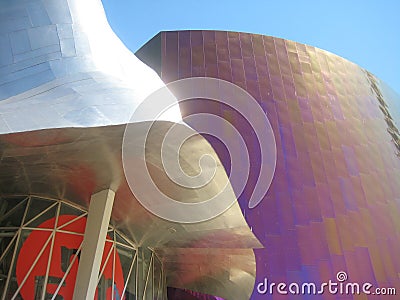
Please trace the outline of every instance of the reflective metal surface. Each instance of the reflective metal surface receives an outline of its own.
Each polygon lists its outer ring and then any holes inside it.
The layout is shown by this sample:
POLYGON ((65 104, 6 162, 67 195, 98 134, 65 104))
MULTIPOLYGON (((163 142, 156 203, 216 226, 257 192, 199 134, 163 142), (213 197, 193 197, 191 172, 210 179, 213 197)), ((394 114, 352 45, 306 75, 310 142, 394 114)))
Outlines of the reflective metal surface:
MULTIPOLYGON (((207 76, 223 79, 238 85, 250 93, 260 104, 272 125, 277 145, 277 162, 275 175, 267 194, 257 207, 251 209, 248 204, 260 167, 260 151, 253 133, 238 112, 227 106, 204 99, 196 99, 181 106, 183 117, 199 113, 207 113, 223 117, 231 122, 245 139, 251 162, 250 180, 238 200, 248 223, 266 248, 255 250, 257 265, 256 283, 263 283, 265 278, 270 282, 298 283, 311 282, 318 284, 335 279, 338 272, 346 271, 349 282, 369 282, 375 287, 393 287, 397 289, 397 296, 357 295, 301 295, 292 296, 297 299, 399 299, 400 285, 400 169, 399 148, 400 96, 367 71, 336 55, 314 47, 278 38, 245 33, 217 31, 179 31, 160 33, 138 51, 137 55, 159 72, 166 83, 186 77, 207 76)), ((206 136, 228 171, 230 156, 219 141, 206 136)), ((291 295, 280 295, 276 292, 263 294, 254 289, 251 299, 289 299, 291 295)), ((229 133, 221 129, 221 138, 229 138, 229 133)))
MULTIPOLYGON (((255 271, 254 252, 250 249, 261 246, 250 230, 244 219, 237 203, 220 216, 204 223, 192 224, 180 224, 166 221, 153 215, 143 208, 133 196, 123 176, 121 157, 122 136, 125 128, 124 124, 97 128, 66 128, 0 135, 1 160, 0 165, 0 194, 5 195, 28 194, 68 200, 87 208, 90 195, 109 186, 116 191, 112 219, 115 227, 120 230, 138 246, 153 248, 166 265, 167 282, 173 287, 192 288, 207 293, 214 291, 219 295, 228 299, 236 299, 231 295, 249 295, 253 287, 255 271), (245 281, 229 279, 230 277, 247 278, 245 281), (210 251, 214 259, 210 265, 210 251), (228 255, 237 258, 225 260, 228 255), (187 273, 193 271, 190 278, 187 273)), ((199 137, 180 154, 190 162, 190 157, 199 157, 206 153, 213 155, 218 159, 210 146, 202 137, 199 137)), ((149 159, 148 163, 155 166, 155 181, 161 186, 166 184, 164 172, 156 167, 160 163, 155 159, 149 159)), ((161 127, 171 126, 169 122, 157 122, 154 135, 159 133, 161 127)), ((184 201, 189 195, 179 194, 175 197, 184 201)), ((178 192, 170 189, 171 195, 178 192)), ((157 152, 157 147, 150 148, 157 152)))
MULTIPOLYGON (((164 85, 159 77, 132 54, 113 33, 107 22, 100 0, 79 1, 75 0, 40 1, 2 0, 0 4, 0 133, 5 133, 48 128, 96 126, 127 123, 136 106, 149 94, 164 85)), ((180 120, 180 112, 178 107, 164 119, 174 121, 180 120)))
MULTIPOLYGON (((204 223, 184 225, 163 220, 147 212, 133 196, 125 180, 121 159, 121 148, 125 126, 131 114, 147 95, 163 85, 159 77, 126 49, 108 26, 100 0, 59 0, 55 1, 13 0, 1 0, 0 5, 0 194, 5 195, 36 195, 73 202, 87 208, 90 197, 93 193, 109 187, 116 192, 112 218, 114 225, 137 245, 152 248, 166 265, 166 277, 171 286, 195 289, 202 292, 216 294, 229 299, 247 299, 253 288, 255 272, 255 262, 252 248, 261 246, 247 225, 237 202, 221 215, 204 223)), ((198 135, 180 153, 188 169, 196 169, 200 156, 207 154, 219 161, 214 151, 204 138, 198 135)), ((176 107, 156 121, 154 135, 155 139, 172 124, 166 121, 177 122, 181 120, 180 108, 176 107)), ((160 185, 169 186, 156 155, 150 156, 148 163, 155 179, 160 185)), ((190 198, 191 190, 186 194, 170 188, 169 192, 182 201, 190 198)), ((218 182, 212 182, 208 192, 202 194, 218 192, 218 182)), ((158 153, 161 145, 149 143, 149 150, 158 153)), ((232 190, 231 197, 236 198, 232 190)), ((220 163, 221 172, 225 173, 220 163)))

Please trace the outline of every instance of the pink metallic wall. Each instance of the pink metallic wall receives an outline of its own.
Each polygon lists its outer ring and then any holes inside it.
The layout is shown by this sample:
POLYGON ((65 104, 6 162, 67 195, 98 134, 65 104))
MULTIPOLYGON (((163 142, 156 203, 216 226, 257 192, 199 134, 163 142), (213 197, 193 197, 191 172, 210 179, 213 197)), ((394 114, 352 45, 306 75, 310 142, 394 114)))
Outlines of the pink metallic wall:
MULTIPOLYGON (((399 98, 371 74, 343 58, 313 47, 277 38, 244 33, 209 31, 162 32, 157 38, 161 65, 157 67, 165 83, 188 77, 205 76, 223 79, 238 85, 248 91, 262 106, 273 128, 277 146, 277 164, 274 179, 264 200, 254 209, 248 209, 247 200, 258 176, 260 148, 250 128, 238 113, 217 103, 195 100, 182 104, 181 109, 184 115, 200 112, 208 112, 222 116, 237 127, 245 139, 250 154, 251 172, 246 188, 239 199, 246 221, 266 248, 255 250, 257 261, 257 284, 265 279, 275 282, 311 282, 320 283, 336 279, 337 272, 345 270, 351 282, 370 282, 376 287, 395 287, 400 294, 400 160, 399 133, 395 123, 399 121, 399 98)), ((330 295, 326 294, 318 296, 295 296, 293 299, 396 299, 400 296, 330 295)), ((222 144, 212 137, 207 137, 218 153, 225 167, 229 170, 229 156, 222 144)), ((287 295, 260 295, 255 288, 251 299, 292 299, 287 295)))

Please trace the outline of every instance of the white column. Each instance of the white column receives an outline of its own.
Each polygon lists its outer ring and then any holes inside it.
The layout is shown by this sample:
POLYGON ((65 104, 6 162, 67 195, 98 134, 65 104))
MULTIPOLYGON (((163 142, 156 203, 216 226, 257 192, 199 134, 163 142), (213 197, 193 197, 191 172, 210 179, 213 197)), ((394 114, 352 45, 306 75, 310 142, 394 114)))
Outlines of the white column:
POLYGON ((82 248, 78 269, 73 298, 75 300, 89 300, 94 299, 95 292, 97 285, 98 275, 100 270, 100 266, 104 249, 106 237, 112 210, 115 194, 112 190, 108 189, 92 195, 89 207, 88 217, 85 230, 82 248))

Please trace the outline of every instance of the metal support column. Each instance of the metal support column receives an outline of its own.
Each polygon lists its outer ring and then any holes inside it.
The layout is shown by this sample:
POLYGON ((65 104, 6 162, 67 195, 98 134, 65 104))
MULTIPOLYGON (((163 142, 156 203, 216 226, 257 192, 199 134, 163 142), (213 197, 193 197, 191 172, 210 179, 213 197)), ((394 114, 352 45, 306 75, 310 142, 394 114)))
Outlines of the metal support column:
POLYGON ((137 250, 138 255, 137 258, 137 262, 136 285, 136 299, 141 300, 150 299, 154 299, 153 274, 154 263, 153 259, 154 259, 153 254, 150 250, 142 247, 139 247, 137 250))
POLYGON ((80 259, 75 286, 73 300, 79 300, 94 299, 101 262, 105 244, 106 237, 112 210, 115 194, 112 190, 108 189, 92 195, 89 207, 88 217, 85 230, 80 259))

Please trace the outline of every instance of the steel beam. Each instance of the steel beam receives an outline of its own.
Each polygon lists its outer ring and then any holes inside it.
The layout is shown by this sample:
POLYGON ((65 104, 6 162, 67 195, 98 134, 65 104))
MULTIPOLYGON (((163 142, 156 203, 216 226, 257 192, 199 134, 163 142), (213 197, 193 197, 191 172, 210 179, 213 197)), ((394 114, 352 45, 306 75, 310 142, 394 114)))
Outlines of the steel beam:
POLYGON ((105 242, 113 205, 115 194, 112 190, 108 189, 92 195, 89 207, 88 217, 85 230, 81 254, 75 286, 73 300, 79 300, 94 299, 98 278, 105 242))

